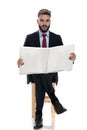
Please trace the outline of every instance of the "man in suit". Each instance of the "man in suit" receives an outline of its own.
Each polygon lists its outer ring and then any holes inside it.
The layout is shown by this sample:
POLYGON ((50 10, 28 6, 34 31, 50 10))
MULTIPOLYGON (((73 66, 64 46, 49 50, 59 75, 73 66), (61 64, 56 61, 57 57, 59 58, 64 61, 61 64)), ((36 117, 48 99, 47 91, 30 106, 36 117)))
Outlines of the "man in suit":
MULTIPOLYGON (((27 83, 31 82, 36 84, 35 91, 36 89, 36 105, 35 120, 35 124, 34 129, 38 129, 42 127, 43 127, 42 114, 42 109, 43 109, 45 93, 47 92, 48 96, 49 96, 54 107, 56 113, 59 114, 60 114, 66 111, 66 110, 59 101, 55 94, 55 91, 52 85, 52 84, 54 81, 57 85, 58 79, 58 73, 49 73, 47 74, 37 74, 27 75, 27 83)), ((41 9, 38 13, 38 17, 37 21, 39 28, 39 30, 38 31, 33 33, 29 35, 28 34, 25 40, 24 45, 24 46, 29 47, 51 47, 64 45, 63 44, 61 37, 61 36, 49 31, 51 20, 51 12, 49 10, 45 9, 41 9), (45 39, 45 43, 44 41, 45 39)), ((17 64, 19 67, 23 65, 24 64, 23 59, 18 58, 17 64)), ((73 53, 71 53, 69 59, 73 61, 72 62, 76 59, 76 55, 73 53)))

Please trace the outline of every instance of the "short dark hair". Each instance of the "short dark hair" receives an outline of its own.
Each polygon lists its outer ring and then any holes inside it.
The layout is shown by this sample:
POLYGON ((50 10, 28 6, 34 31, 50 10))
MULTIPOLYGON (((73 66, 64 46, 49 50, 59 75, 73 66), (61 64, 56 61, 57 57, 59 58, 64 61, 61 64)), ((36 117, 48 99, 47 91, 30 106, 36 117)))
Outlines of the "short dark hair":
POLYGON ((49 15, 51 18, 51 11, 47 9, 41 9, 38 13, 38 17, 41 15, 49 15))

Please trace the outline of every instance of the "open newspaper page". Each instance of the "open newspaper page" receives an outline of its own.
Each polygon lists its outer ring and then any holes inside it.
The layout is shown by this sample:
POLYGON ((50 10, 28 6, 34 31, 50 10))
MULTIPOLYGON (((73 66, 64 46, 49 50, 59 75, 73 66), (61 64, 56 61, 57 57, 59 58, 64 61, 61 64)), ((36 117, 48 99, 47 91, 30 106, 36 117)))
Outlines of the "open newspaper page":
POLYGON ((20 47, 20 58, 22 58, 24 62, 24 65, 20 67, 20 74, 36 74, 47 73, 56 72, 68 70, 72 70, 73 63, 69 58, 71 52, 74 52, 74 45, 66 45, 54 47, 49 48, 45 48, 31 47, 20 47))
POLYGON ((40 48, 36 47, 20 47, 20 58, 22 58, 24 62, 24 65, 20 67, 20 74, 33 74, 42 73, 46 73, 47 71, 47 61, 48 63, 47 59, 48 61, 47 55, 48 57, 48 49, 47 48, 45 49, 40 48))
POLYGON ((74 45, 68 45, 64 46, 65 45, 61 46, 55 47, 49 49, 48 65, 47 69, 48 71, 49 72, 54 72, 67 70, 66 71, 72 70, 72 68, 73 62, 70 60, 69 59, 70 53, 73 52, 74 52, 74 45))

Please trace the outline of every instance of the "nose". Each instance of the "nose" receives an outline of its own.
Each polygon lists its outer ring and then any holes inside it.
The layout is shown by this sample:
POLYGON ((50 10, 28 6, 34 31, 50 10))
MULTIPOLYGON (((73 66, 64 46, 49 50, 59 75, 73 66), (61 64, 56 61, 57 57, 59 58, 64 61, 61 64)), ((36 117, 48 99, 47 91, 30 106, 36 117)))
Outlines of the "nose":
POLYGON ((45 21, 44 20, 43 25, 47 25, 47 22, 45 21))

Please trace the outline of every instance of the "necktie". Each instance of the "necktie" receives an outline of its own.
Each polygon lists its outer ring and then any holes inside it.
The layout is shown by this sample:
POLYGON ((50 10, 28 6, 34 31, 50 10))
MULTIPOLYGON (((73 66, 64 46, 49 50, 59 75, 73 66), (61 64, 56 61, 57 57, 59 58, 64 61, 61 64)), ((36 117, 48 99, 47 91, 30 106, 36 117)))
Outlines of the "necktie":
POLYGON ((42 34, 43 38, 42 43, 42 47, 46 47, 46 34, 42 34))

